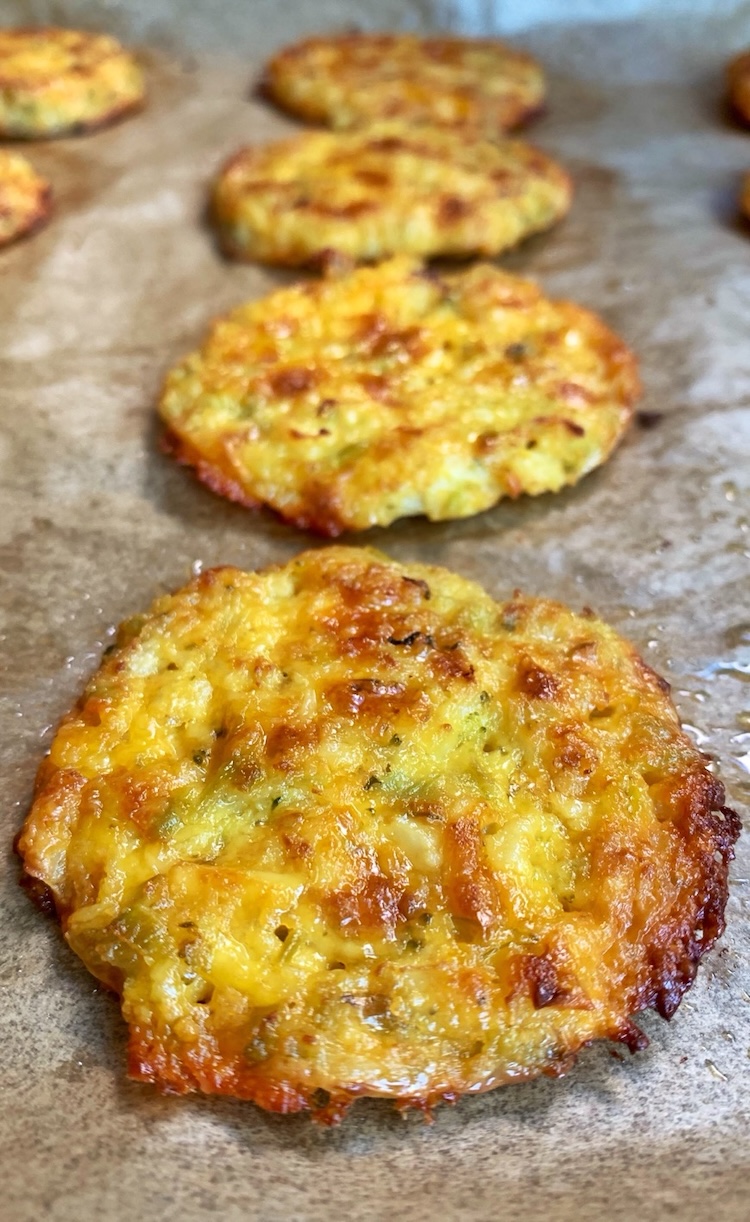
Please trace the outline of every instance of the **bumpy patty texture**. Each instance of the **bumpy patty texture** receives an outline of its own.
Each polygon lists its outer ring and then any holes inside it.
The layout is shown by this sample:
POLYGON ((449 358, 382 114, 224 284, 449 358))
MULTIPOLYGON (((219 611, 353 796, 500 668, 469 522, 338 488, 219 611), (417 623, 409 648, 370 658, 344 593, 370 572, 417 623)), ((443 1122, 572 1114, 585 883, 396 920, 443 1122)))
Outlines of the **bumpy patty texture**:
POLYGON ((474 125, 494 134, 518 124, 540 109, 546 92, 543 71, 533 58, 496 40, 449 37, 426 38, 407 34, 352 34, 337 38, 315 37, 283 49, 268 64, 264 85, 267 93, 285 108, 307 120, 343 129, 363 126, 379 120, 397 119, 442 126, 474 125))
POLYGON ((664 684, 606 624, 551 602, 519 596, 498 605, 479 586, 439 568, 396 564, 372 550, 327 548, 257 574, 226 568, 210 571, 122 626, 113 648, 54 738, 19 845, 29 877, 52 893, 68 942, 97 977, 119 992, 130 1031, 129 1074, 177 1093, 198 1090, 240 1096, 280 1113, 311 1109, 335 1121, 358 1095, 384 1096, 418 1108, 542 1073, 560 1075, 582 1045, 600 1036, 638 1047, 645 1042, 630 1016, 648 1006, 670 1016, 693 979, 698 961, 721 932, 737 816, 723 807, 723 790, 681 728, 664 684))
POLYGON ((0 30, 0 137, 27 139, 51 137, 84 131, 108 123, 141 103, 144 93, 143 76, 134 59, 112 37, 75 30, 43 27, 0 30))
POLYGON ((750 50, 739 55, 729 63, 727 70, 727 79, 729 98, 731 104, 735 112, 745 123, 750 124, 750 50))
POLYGON ((606 459, 627 426, 639 388, 634 358, 624 344, 593 314, 572 303, 547 301, 535 284, 486 265, 442 277, 403 257, 335 279, 284 289, 241 308, 215 324, 202 349, 170 372, 159 407, 168 428, 167 446, 216 491, 246 504, 264 503, 300 527, 332 536, 422 513, 434 520, 464 517, 488 508, 503 497, 561 489, 606 459))
POLYGON ((519 141, 491 140, 476 133, 389 122, 348 133, 308 132, 276 143, 243 149, 228 162, 213 188, 213 214, 224 250, 231 256, 276 264, 298 265, 318 261, 330 253, 367 262, 400 252, 421 256, 495 254, 554 224, 569 210, 571 195, 570 181, 563 169, 543 153, 519 141))
POLYGON ((36 229, 47 219, 51 205, 51 189, 48 182, 38 174, 25 158, 0 149, 0 247, 36 229))

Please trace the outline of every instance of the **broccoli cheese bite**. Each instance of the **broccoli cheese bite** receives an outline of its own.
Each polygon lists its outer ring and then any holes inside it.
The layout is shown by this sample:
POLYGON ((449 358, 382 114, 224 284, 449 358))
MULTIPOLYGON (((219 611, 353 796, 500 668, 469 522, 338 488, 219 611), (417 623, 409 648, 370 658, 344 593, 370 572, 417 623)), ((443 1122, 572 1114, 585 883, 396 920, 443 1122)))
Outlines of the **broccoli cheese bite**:
POLYGON ((30 886, 53 898, 67 941, 95 976, 120 993, 129 1030, 129 1073, 173 1092, 202 1091, 240 1096, 278 1113, 311 1109, 330 1123, 359 1096, 382 1096, 419 1108, 543 1073, 561 1075, 584 1044, 605 1037, 639 1049, 646 1041, 631 1017, 649 1006, 669 1017, 694 978, 698 961, 723 931, 728 865, 740 825, 692 741, 682 732, 665 684, 614 631, 587 612, 580 616, 553 602, 519 595, 500 605, 475 584, 440 568, 394 563, 372 550, 331 547, 257 573, 213 569, 126 623, 76 706, 61 723, 38 776, 35 800, 18 842, 30 886))
POLYGON ((493 39, 450 37, 422 37, 410 34, 374 34, 358 33, 335 37, 313 37, 283 49, 267 64, 264 91, 284 108, 309 121, 322 123, 337 129, 359 127, 391 119, 442 126, 477 126, 492 135, 516 126, 541 109, 546 92, 542 67, 530 56, 493 39))
POLYGON ((465 517, 487 509, 503 497, 559 490, 605 460, 629 424, 639 387, 635 361, 628 349, 595 315, 572 303, 545 300, 536 284, 484 264, 442 277, 403 257, 335 279, 284 289, 244 306, 215 324, 202 348, 169 373, 159 408, 168 429, 167 446, 215 491, 249 505, 264 503, 297 526, 331 536, 392 522, 399 517, 423 513, 433 520, 465 517))
POLYGON ((0 149, 0 247, 7 244, 39 227, 47 220, 51 207, 51 189, 49 184, 24 157, 0 149))
POLYGON ((80 133, 107 124, 141 104, 144 96, 144 84, 141 71, 133 58, 113 37, 81 31, 46 27, 0 29, 0 137, 25 139, 44 138, 80 133))
POLYGON ((332 253, 358 261, 374 261, 395 252, 424 256, 495 255, 532 234, 547 229, 567 213, 571 198, 571 182, 563 169, 545 154, 519 141, 491 140, 476 132, 415 126, 391 121, 349 133, 309 132, 268 145, 245 148, 233 157, 220 174, 213 189, 213 215, 224 251, 230 256, 273 264, 299 265, 319 261, 332 253))
POLYGON ((729 101, 736 115, 746 124, 750 124, 750 50, 740 54, 729 63, 727 70, 727 81, 729 101))

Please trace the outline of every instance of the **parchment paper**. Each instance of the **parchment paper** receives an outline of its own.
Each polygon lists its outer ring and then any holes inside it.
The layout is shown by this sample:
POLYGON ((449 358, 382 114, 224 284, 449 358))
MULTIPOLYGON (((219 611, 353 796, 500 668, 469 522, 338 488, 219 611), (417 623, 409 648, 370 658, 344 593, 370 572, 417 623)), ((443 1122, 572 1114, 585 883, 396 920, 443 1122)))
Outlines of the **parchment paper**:
MULTIPOLYGON (((371 25, 428 23, 429 5, 183 4, 161 0, 153 5, 6 4, 2 20, 49 18, 106 28, 141 43, 151 94, 144 114, 94 136, 29 146, 25 151, 54 184, 57 214, 46 230, 0 255, 2 458, 0 529, 5 696, 1 735, 3 870, 1 927, 0 1216, 16 1222, 169 1219, 406 1219, 632 1220, 649 1217, 744 1222, 748 1215, 750 1107, 749 853, 743 842, 733 869, 727 933, 672 1023, 645 1017, 651 1048, 633 1058, 591 1048, 568 1078, 505 1089, 440 1110, 432 1128, 375 1103, 358 1104, 339 1131, 320 1131, 304 1119, 273 1118, 239 1101, 164 1097, 124 1079, 124 1029, 116 1002, 99 988, 19 890, 10 842, 26 811, 35 770, 58 718, 71 705, 120 619, 188 579, 194 564, 235 563, 250 567, 289 557, 312 540, 273 520, 221 502, 157 452, 153 402, 165 369, 199 341, 210 318, 290 277, 222 262, 202 221, 207 181, 238 144, 276 137, 293 125, 250 96, 259 61, 272 47, 304 31, 358 18, 371 25)), ((750 233, 734 216, 739 174, 750 165, 750 136, 728 123, 719 105, 721 64, 731 51, 750 43, 750 11, 722 24, 664 23, 534 30, 525 41, 545 59, 553 78, 549 110, 530 137, 571 167, 578 192, 568 221, 505 259, 504 265, 539 277, 551 294, 570 296, 601 312, 641 355, 648 428, 636 427, 611 462, 570 492, 502 506, 473 520, 441 525, 408 521, 367 537, 395 557, 441 563, 482 581, 497 598, 516 587, 594 608, 631 639, 671 682, 682 715, 745 816, 750 798, 750 233)))

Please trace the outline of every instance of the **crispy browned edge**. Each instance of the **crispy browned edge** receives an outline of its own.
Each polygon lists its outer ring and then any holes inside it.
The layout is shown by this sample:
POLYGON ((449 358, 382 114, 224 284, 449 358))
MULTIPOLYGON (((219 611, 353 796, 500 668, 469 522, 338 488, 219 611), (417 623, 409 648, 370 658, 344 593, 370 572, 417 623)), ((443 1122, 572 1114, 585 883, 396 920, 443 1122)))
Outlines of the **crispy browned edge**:
POLYGON ((16 241, 30 237, 47 223, 53 210, 53 195, 51 185, 45 181, 40 191, 35 211, 30 215, 19 229, 4 238, 0 237, 0 248, 4 248, 16 241))
MULTIPOLYGON (((278 107, 282 112, 311 126, 330 125, 330 118, 325 107, 301 104, 293 104, 284 96, 283 77, 289 70, 289 64, 298 53, 321 40, 318 36, 312 36, 282 48, 266 62, 253 88, 253 95, 278 107)), ((526 105, 517 100, 514 108, 508 103, 508 117, 502 125, 498 125, 500 132, 514 131, 547 113, 546 101, 526 105)), ((351 33, 334 37, 336 42, 355 41, 363 36, 358 33, 351 33)), ((535 58, 508 45, 508 50, 537 64, 535 58)), ((450 129, 470 125, 458 123, 441 125, 450 129)), ((408 113, 405 117, 408 122, 408 113)))
MULTIPOLYGON (((726 805, 723 783, 698 764, 679 778, 662 800, 667 803, 671 822, 697 864, 700 883, 691 894, 692 904, 679 903, 654 932, 646 949, 651 970, 647 979, 633 988, 627 1005, 631 1016, 651 1007, 668 1020, 693 982, 700 961, 725 930, 724 914, 728 895, 728 868, 742 827, 738 815, 726 805)), ((250 1100, 269 1111, 287 1114, 309 1110, 320 1123, 337 1124, 358 1096, 379 1094, 370 1088, 351 1085, 335 1093, 305 1089, 298 1080, 265 1077, 260 1065, 227 1068, 219 1051, 173 1054, 151 1030, 132 1028, 128 1048, 128 1073, 134 1079, 153 1083, 168 1093, 185 1093, 197 1090, 250 1100)), ((593 1040, 584 1040, 561 1051, 559 1058, 542 1068, 503 1073, 478 1083, 452 1082, 431 1090, 395 1098, 397 1108, 416 1108, 428 1116, 438 1102, 453 1102, 464 1093, 478 1093, 509 1081, 521 1081, 539 1074, 556 1077, 569 1071, 579 1051, 593 1040)), ((80 786, 81 778, 51 764, 48 756, 39 766, 34 799, 80 786)), ((630 1017, 604 1035, 635 1053, 649 1042, 630 1017)), ((55 900, 46 884, 24 872, 22 883, 33 900, 47 913, 56 910, 55 900)), ((657 683, 667 697, 670 686, 650 669, 631 645, 630 651, 647 684, 657 683)), ((61 724, 77 716, 85 700, 84 694, 61 724)), ((219 570, 209 570, 201 580, 214 580, 219 570)), ((56 914, 63 924, 67 915, 60 905, 56 914)), ((117 980, 106 979, 102 982, 117 991, 117 980)))
POLYGON ((0 124, 0 139, 20 143, 81 136, 90 134, 107 127, 114 126, 131 115, 144 109, 146 102, 145 92, 142 97, 121 103, 95 119, 64 126, 43 132, 28 134, 21 134, 5 131, 0 124))
POLYGON ((310 497, 310 507, 303 512, 286 514, 249 495, 236 480, 219 466, 206 460, 195 448, 168 427, 163 433, 160 444, 163 452, 172 457, 180 464, 191 468, 199 480, 214 493, 242 506, 255 510, 264 509, 270 511, 276 518, 302 530, 310 531, 328 538, 335 538, 352 529, 344 520, 334 498, 322 487, 318 498, 310 497))

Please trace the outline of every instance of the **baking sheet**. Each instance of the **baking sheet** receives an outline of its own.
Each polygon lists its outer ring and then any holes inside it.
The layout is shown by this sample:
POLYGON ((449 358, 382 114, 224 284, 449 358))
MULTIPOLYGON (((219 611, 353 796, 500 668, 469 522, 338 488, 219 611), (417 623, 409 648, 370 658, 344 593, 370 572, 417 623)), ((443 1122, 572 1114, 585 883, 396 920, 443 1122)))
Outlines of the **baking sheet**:
MULTIPOLYGON (((293 125, 252 98, 250 86, 263 55, 293 34, 358 18, 370 25, 429 23, 429 6, 314 4, 13 4, 2 20, 48 18, 105 28, 140 43, 151 86, 145 113, 93 137, 29 146, 26 151, 55 184, 56 214, 48 229, 0 255, 0 557, 4 703, 0 728, 3 842, 7 846, 26 812, 36 764, 121 618, 186 580, 196 564, 234 563, 250 567, 288 558, 313 540, 269 518, 221 502, 157 452, 153 401, 165 369, 199 341, 211 317, 291 276, 222 262, 202 221, 207 182, 220 161, 241 143, 272 139, 293 125)), ((124 1079, 124 1029, 116 1002, 97 986, 17 888, 17 866, 8 850, 2 879, 0 1129, 0 1217, 61 1222, 289 1218, 423 1219, 632 1220, 646 1216, 745 1221, 750 1173, 750 990, 748 909, 750 854, 744 840, 733 868, 727 934, 671 1024, 646 1016, 651 1048, 633 1058, 591 1048, 568 1078, 503 1089, 438 1111, 431 1127, 374 1102, 360 1103, 337 1131, 319 1131, 305 1119, 272 1117, 234 1100, 166 1098, 124 1079)), ((593 608, 630 638, 671 682, 680 711, 747 819, 750 788, 750 234, 734 217, 740 171, 750 166, 750 137, 727 122, 718 104, 720 67, 729 51, 750 43, 748 6, 724 22, 535 28, 524 41, 543 57, 553 75, 550 109, 531 137, 572 169, 578 193, 569 220, 502 261, 599 311, 640 354, 651 428, 636 427, 610 463, 570 492, 511 504, 456 524, 405 522, 366 537, 398 559, 445 563, 503 597, 515 586, 593 608)))

